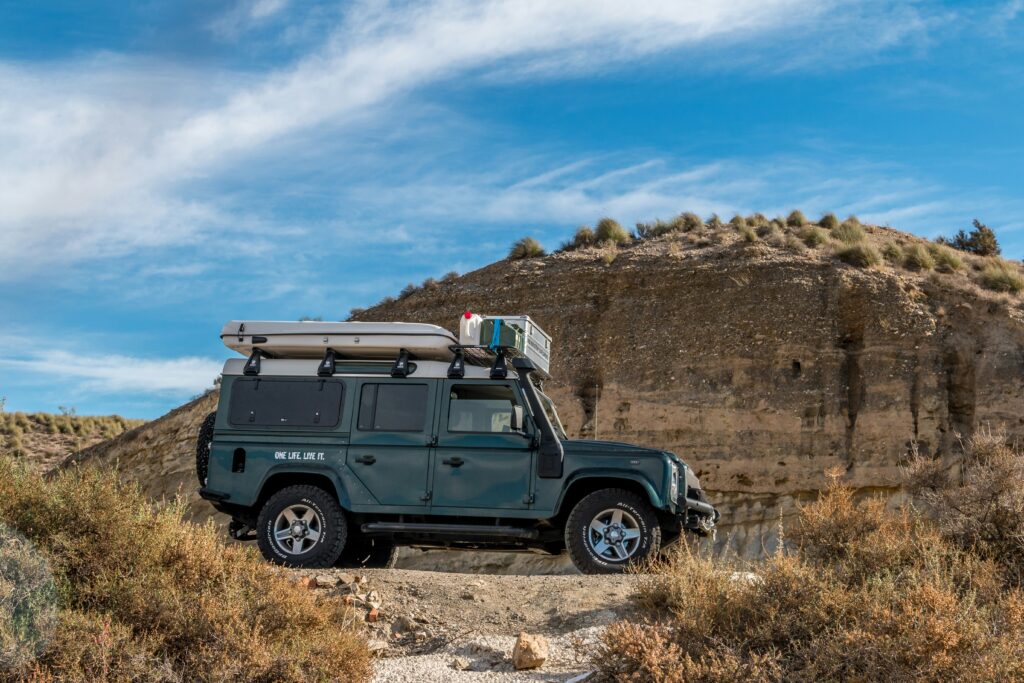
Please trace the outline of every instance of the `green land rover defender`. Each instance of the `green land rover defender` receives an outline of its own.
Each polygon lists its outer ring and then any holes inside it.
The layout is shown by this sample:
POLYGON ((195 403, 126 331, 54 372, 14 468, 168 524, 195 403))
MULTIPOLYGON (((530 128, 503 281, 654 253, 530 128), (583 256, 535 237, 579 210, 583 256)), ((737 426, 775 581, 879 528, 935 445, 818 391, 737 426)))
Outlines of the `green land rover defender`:
MULTIPOLYGON (((584 573, 614 573, 653 557, 685 532, 708 535, 719 518, 690 467, 671 452, 614 442, 567 439, 553 404, 542 389, 547 376, 528 350, 496 344, 465 344, 440 327, 394 323, 281 323, 231 322, 225 327, 224 342, 250 356, 225 362, 218 410, 206 418, 197 440, 197 466, 201 496, 231 518, 230 534, 237 539, 255 539, 267 560, 292 567, 388 567, 394 564, 397 547, 514 550, 557 554, 566 549, 576 567, 584 573)), ((498 331, 500 320, 485 329, 498 331)))

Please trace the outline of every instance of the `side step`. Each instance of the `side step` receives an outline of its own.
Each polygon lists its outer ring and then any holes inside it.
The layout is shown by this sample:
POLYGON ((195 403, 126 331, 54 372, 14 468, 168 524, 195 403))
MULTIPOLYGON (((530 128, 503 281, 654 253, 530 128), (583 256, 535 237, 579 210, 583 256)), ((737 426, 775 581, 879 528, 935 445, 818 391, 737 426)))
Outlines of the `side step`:
POLYGON ((364 533, 373 534, 402 533, 411 533, 469 537, 476 538, 505 538, 536 539, 540 536, 536 529, 527 529, 511 526, 501 526, 457 524, 410 523, 374 522, 361 525, 361 529, 364 533))

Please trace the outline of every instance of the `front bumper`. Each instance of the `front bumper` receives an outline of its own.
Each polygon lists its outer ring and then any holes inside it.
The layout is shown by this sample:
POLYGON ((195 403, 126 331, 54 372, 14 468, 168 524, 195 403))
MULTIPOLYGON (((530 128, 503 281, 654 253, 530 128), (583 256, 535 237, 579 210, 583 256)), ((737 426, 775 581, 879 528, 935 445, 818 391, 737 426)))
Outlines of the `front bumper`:
POLYGON ((677 507, 683 528, 705 536, 713 533, 721 514, 713 505, 695 497, 681 496, 677 502, 677 507))

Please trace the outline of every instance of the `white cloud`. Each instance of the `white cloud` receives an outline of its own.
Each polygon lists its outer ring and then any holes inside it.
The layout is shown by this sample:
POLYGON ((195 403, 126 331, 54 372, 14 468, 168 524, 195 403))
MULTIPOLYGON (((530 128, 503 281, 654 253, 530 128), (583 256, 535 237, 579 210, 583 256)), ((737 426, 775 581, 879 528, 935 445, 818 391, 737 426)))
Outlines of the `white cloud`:
MULTIPOLYGON (((23 277, 46 267, 176 245, 202 244, 203 237, 217 231, 221 243, 251 235, 251 217, 227 210, 218 200, 196 200, 195 186, 230 176, 230 168, 273 145, 295 144, 295 136, 315 129, 320 137, 348 129, 376 107, 422 87, 454 78, 518 71, 555 78, 570 72, 592 71, 670 51, 727 41, 749 45, 752 53, 765 54, 757 45, 759 38, 784 28, 801 34, 805 51, 823 29, 838 34, 850 18, 863 18, 865 5, 847 0, 742 0, 726 3, 672 0, 641 0, 626 4, 611 0, 528 0, 502 1, 439 0, 425 4, 362 2, 353 8, 324 44, 292 65, 264 74, 192 72, 145 61, 99 57, 82 65, 0 66, 0 207, 0 280, 23 277)), ((925 25, 918 13, 878 0, 870 3, 873 21, 889 26, 887 36, 903 36, 925 25)), ((260 0, 235 7, 246 21, 268 20, 286 10, 282 0, 260 0)), ((574 196, 550 194, 545 201, 567 213, 574 196)), ((639 195, 620 200, 623 207, 652 205, 652 198, 639 195)), ((896 41, 885 39, 858 46, 859 52, 896 41)), ((519 200, 509 196, 506 213, 515 209, 519 200)))
POLYGON ((0 367, 32 374, 37 377, 50 377, 55 384, 73 385, 75 394, 161 395, 171 397, 182 397, 197 394, 210 387, 222 368, 222 362, 211 359, 194 357, 166 358, 142 358, 119 355, 84 354, 58 350, 22 352, 21 357, 0 359, 0 367))

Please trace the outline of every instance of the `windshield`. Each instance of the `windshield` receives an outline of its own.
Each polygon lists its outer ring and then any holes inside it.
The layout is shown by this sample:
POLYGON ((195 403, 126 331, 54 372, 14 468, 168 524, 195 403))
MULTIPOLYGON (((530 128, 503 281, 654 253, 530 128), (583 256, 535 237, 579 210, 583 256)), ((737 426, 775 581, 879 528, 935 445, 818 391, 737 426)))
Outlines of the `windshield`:
POLYGON ((542 390, 535 382, 536 393, 553 428, 557 437, 561 440, 567 440, 567 436, 558 416, 554 403, 542 390))

